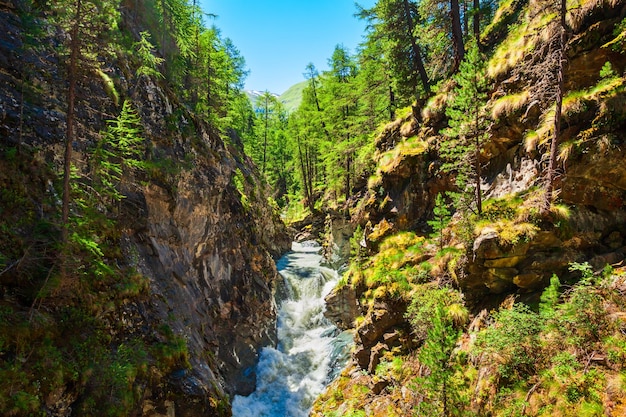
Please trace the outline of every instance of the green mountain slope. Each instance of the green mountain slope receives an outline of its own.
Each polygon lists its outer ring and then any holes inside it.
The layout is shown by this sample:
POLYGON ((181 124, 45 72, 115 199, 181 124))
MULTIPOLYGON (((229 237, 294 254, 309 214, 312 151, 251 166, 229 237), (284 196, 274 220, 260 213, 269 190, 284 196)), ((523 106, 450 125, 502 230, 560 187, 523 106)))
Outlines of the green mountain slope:
POLYGON ((302 97, 303 91, 306 87, 309 81, 303 81, 293 85, 289 89, 279 96, 279 100, 285 105, 286 109, 290 112, 298 108, 302 101, 302 97))

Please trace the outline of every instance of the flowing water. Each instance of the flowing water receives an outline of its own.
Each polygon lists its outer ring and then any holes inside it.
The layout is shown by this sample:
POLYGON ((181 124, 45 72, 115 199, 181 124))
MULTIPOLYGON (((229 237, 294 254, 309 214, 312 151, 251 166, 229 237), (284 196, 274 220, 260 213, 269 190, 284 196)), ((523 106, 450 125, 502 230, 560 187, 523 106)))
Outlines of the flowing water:
POLYGON ((283 281, 278 287, 276 299, 278 310, 277 328, 278 332, 278 348, 266 347, 262 349, 256 369, 257 377, 257 390, 247 397, 235 396, 233 403, 233 417, 303 417, 307 416, 315 399, 338 374, 346 363, 352 336, 347 333, 340 333, 336 327, 325 318, 323 314, 325 307, 324 298, 337 283, 338 275, 336 271, 321 266, 320 246, 314 242, 293 243, 292 250, 278 261, 277 266, 283 281))

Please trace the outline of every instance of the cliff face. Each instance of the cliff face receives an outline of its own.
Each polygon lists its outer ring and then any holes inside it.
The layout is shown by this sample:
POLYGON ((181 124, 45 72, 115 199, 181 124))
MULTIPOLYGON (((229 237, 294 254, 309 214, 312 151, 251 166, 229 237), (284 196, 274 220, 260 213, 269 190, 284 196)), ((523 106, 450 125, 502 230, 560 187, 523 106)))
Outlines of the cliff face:
MULTIPOLYGON (((273 293, 276 271, 273 259, 290 248, 290 239, 281 221, 268 204, 257 170, 237 146, 226 145, 218 133, 186 109, 163 80, 134 74, 132 59, 120 56, 101 65, 101 73, 89 71, 80 75, 77 93, 77 139, 73 144, 73 162, 80 175, 90 176, 87 170, 92 150, 109 120, 119 113, 120 98, 131 101, 140 119, 145 155, 153 164, 142 172, 124 178, 120 188, 124 197, 113 213, 105 213, 116 220, 114 240, 107 240, 112 253, 110 262, 121 268, 131 268, 147 278, 147 285, 139 296, 124 295, 99 312, 97 317, 109 331, 108 349, 117 350, 132 338, 140 339, 160 352, 172 340, 183 341, 184 359, 158 367, 148 358, 149 372, 143 368, 134 386, 138 412, 147 415, 229 415, 228 395, 250 393, 256 381, 252 371, 260 347, 275 342, 275 309, 273 293), (254 199, 254 206, 244 205, 244 198, 254 199), (242 176, 244 184, 237 186, 235 176, 242 176)), ((44 28, 38 47, 25 46, 26 32, 34 30, 24 3, 0 1, 0 127, 3 153, 21 161, 12 181, 9 171, 2 174, 3 187, 19 186, 28 202, 23 208, 36 207, 31 222, 56 221, 60 203, 56 188, 60 177, 66 115, 65 64, 59 61, 55 49, 65 35, 36 15, 34 24, 44 28), (22 177, 30 181, 27 187, 17 183, 22 177)), ((23 285, 40 285, 43 280, 37 277, 27 282, 11 264, 15 261, 2 241, 2 266, 9 266, 0 277, 0 304, 14 310, 36 306, 31 297, 23 297, 23 285)), ((55 388, 57 395, 41 388, 46 407, 54 415, 67 415, 78 407, 98 374, 55 388)), ((35 299, 54 327, 65 297, 35 299)), ((9 346, 7 356, 0 352, 0 362, 7 367, 15 353, 9 346)), ((122 24, 132 33, 140 31, 126 15, 122 24)), ((27 235, 26 227, 12 231, 10 236, 27 235)), ((14 169, 10 159, 1 165, 6 169, 14 169)), ((19 218, 19 207, 13 209, 19 218)))
MULTIPOLYGON (((492 87, 483 110, 491 116, 488 138, 480 156, 483 169, 482 189, 485 200, 483 217, 468 231, 458 226, 461 216, 457 213, 440 237, 446 250, 427 242, 437 194, 454 190, 454 178, 438 169, 445 162, 439 152, 447 122, 445 107, 454 85, 445 83, 428 103, 418 103, 413 110, 389 125, 376 140, 376 171, 363 198, 353 210, 353 222, 362 226, 365 257, 358 257, 344 279, 347 284, 331 293, 327 315, 345 328, 354 328, 356 335, 352 364, 315 405, 312 415, 360 410, 369 415, 408 415, 439 394, 427 383, 413 390, 406 385, 429 379, 431 363, 425 366, 418 355, 426 337, 407 317, 423 306, 433 306, 419 296, 436 288, 455 288, 475 317, 473 324, 462 328, 456 348, 471 359, 451 353, 449 364, 457 360, 462 363, 454 378, 465 378, 466 410, 474 415, 505 415, 506 400, 494 408, 496 391, 507 384, 497 369, 502 357, 474 356, 483 354, 474 342, 480 330, 490 326, 485 317, 505 300, 523 300, 535 305, 554 273, 569 284, 580 278, 579 270, 568 268, 574 263, 588 263, 597 274, 608 264, 622 269, 626 253, 626 205, 624 132, 626 117, 624 81, 625 53, 611 48, 626 10, 623 2, 587 2, 571 9, 567 17, 571 29, 565 73, 566 88, 558 163, 558 204, 548 217, 537 216, 547 162, 550 105, 542 109, 528 97, 526 90, 533 87, 533 78, 524 78, 538 62, 530 51, 541 48, 541 35, 514 32, 527 24, 527 10, 539 10, 542 5, 532 2, 511 2, 496 14, 507 21, 500 22, 522 46, 510 42, 504 29, 497 40, 488 38, 492 87), (599 75, 608 61, 614 70, 611 75, 599 75), (528 48, 518 55, 516 48, 528 48), (401 237, 410 231, 412 238, 401 237), (397 290, 405 285, 410 291, 397 290)), ((519 399, 529 415, 542 415, 538 405, 549 395, 536 387, 545 381, 538 376, 519 399)), ((617 308, 606 302, 601 313, 607 317, 608 333, 623 326, 623 295, 612 288, 607 293, 619 300, 617 308)), ((597 402, 609 415, 624 402, 621 394, 597 402)), ((597 365, 607 379, 612 378, 613 366, 610 360, 597 365)), ((573 355, 583 364, 587 358, 578 351, 573 355)), ((550 350, 550 334, 542 343, 550 350)), ((511 309, 511 304, 502 304, 502 310, 511 309)), ((593 345, 602 352, 607 346, 593 345)))
MULTIPOLYGON (((560 202, 570 207, 571 216, 555 228, 552 223, 537 226, 541 233, 514 244, 503 239, 499 230, 487 229, 478 232, 461 284, 471 291, 490 293, 541 288, 546 285, 552 273, 567 274, 567 263, 605 256, 613 260, 621 260, 621 244, 625 229, 624 216, 625 178, 623 136, 624 123, 623 82, 624 55, 607 46, 615 37, 615 25, 623 19, 624 9, 622 2, 591 2, 571 13, 572 32, 567 50, 568 62, 565 73, 566 87, 563 129, 560 138, 558 185, 560 202), (608 61, 614 69, 615 78, 604 82, 600 77, 601 69, 608 61)), ((440 142, 447 140, 442 132, 447 126, 445 113, 446 101, 451 93, 449 82, 427 103, 418 103, 416 109, 388 126, 376 140, 378 166, 365 196, 355 210, 354 221, 365 226, 369 221, 368 232, 374 240, 398 231, 413 230, 422 234, 429 233, 435 199, 438 193, 454 190, 454 179, 437 169, 444 163, 439 153, 440 142)), ((485 111, 490 113, 489 138, 480 153, 484 176, 481 188, 486 199, 500 199, 523 194, 543 185, 549 127, 545 121, 547 110, 542 114, 524 90, 531 88, 533 79, 522 79, 525 69, 537 64, 530 53, 511 63, 515 54, 506 51, 505 40, 502 46, 495 46, 489 66, 495 79, 485 111), (514 105, 512 97, 526 97, 514 105), (534 140, 535 134, 544 136, 534 140)), ((522 2, 512 5, 520 10, 534 5, 522 2)), ((541 37, 528 33, 526 38, 541 37)), ((522 207, 522 200, 514 204, 522 207)))

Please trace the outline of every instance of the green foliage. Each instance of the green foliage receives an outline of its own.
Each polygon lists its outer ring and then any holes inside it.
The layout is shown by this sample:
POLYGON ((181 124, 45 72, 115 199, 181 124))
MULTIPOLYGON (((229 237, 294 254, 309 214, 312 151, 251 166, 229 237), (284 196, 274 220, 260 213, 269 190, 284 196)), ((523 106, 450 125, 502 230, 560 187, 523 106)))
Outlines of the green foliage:
POLYGON ((355 262, 349 272, 353 282, 364 283, 368 290, 365 297, 373 299, 389 296, 396 298, 406 298, 413 285, 420 279, 420 268, 416 266, 417 262, 424 257, 426 240, 410 232, 404 232, 386 238, 380 245, 379 252, 360 267, 355 262))
POLYGON ((417 339, 422 340, 426 339, 436 320, 441 321, 441 325, 446 326, 453 326, 458 329, 465 325, 469 317, 469 313, 465 307, 463 297, 461 293, 451 288, 433 288, 428 285, 421 285, 415 289, 410 305, 409 305, 406 316, 411 324, 413 333, 417 339), (440 314, 439 318, 435 317, 434 314, 440 314))
POLYGON ((137 78, 143 75, 149 77, 164 78, 158 68, 165 60, 155 55, 153 51, 154 47, 150 41, 150 33, 146 31, 142 31, 140 34, 140 39, 134 46, 140 62, 140 65, 136 71, 137 78))
MULTIPOLYGON (((480 186, 481 176, 481 168, 480 153, 487 136, 487 128, 490 123, 485 112, 485 105, 490 81, 486 75, 485 61, 475 44, 471 44, 455 78, 457 85, 453 93, 453 98, 446 109, 449 127, 445 132, 446 138, 440 145, 440 153, 444 159, 444 163, 441 169, 445 172, 454 173, 456 183, 460 191, 474 196, 473 198, 465 197, 460 202, 472 200, 479 216, 482 211, 482 199, 480 186)), ((460 207, 464 212, 472 207, 460 207)))
POLYGON ((550 284, 544 291, 541 296, 541 301, 539 307, 539 311, 542 317, 548 320, 553 319, 555 314, 557 305, 559 300, 560 293, 559 292, 561 285, 560 281, 557 275, 553 274, 550 280, 550 284))
POLYGON ((240 201, 245 211, 250 211, 250 202, 246 193, 245 185, 244 184, 246 180, 241 170, 238 168, 232 178, 233 183, 240 196, 240 201))
POLYGON ((617 75, 610 61, 607 61, 603 66, 599 74, 602 79, 608 78, 612 78, 616 76, 618 76, 617 75))
POLYGON ((144 169, 146 166, 143 160, 145 156, 145 141, 141 136, 141 120, 128 100, 124 100, 120 114, 116 119, 108 121, 106 130, 101 135, 102 139, 98 143, 93 153, 92 164, 94 187, 100 196, 103 203, 108 203, 121 200, 123 196, 120 192, 119 187, 124 177, 128 177, 135 171, 144 169))
POLYGON ((426 340, 419 353, 420 362, 428 368, 430 373, 419 381, 426 390, 430 401, 420 404, 419 410, 426 412, 430 415, 453 416, 462 414, 463 405, 466 401, 461 397, 465 385, 463 379, 455 376, 462 369, 453 356, 453 352, 461 331, 452 324, 443 305, 437 304, 434 309, 432 316, 432 326, 428 329, 426 340))
POLYGON ((403 376, 405 369, 404 370, 405 364, 401 357, 396 356, 389 360, 383 359, 376 368, 375 375, 383 378, 387 378, 391 377, 397 380, 401 380, 403 376))
POLYGON ((538 314, 532 311, 525 304, 514 304, 511 309, 505 309, 495 313, 494 318, 495 324, 477 334, 476 345, 480 352, 492 355, 498 363, 498 370, 501 377, 507 381, 523 380, 536 372, 541 360, 541 344, 539 336, 543 325, 541 318, 538 314))
POLYGON ((363 261, 366 254, 366 248, 364 248, 363 244, 365 237, 364 231, 359 224, 350 239, 350 258, 353 263, 359 264, 363 261))
POLYGON ((624 47, 626 43, 626 18, 619 23, 615 26, 614 33, 615 38, 602 46, 603 48, 610 47, 615 51, 620 53, 624 53, 625 48, 624 47))
POLYGON ((566 336, 572 343, 582 347, 591 347, 601 340, 606 331, 610 329, 609 322, 605 312, 601 295, 592 287, 583 282, 574 288, 567 303, 560 309, 562 315, 559 322, 563 329, 567 331, 566 336))
POLYGON ((436 239, 440 250, 443 249, 444 237, 444 230, 451 218, 451 213, 445 200, 445 193, 439 193, 436 198, 433 210, 434 219, 427 222, 432 229, 431 238, 436 239))

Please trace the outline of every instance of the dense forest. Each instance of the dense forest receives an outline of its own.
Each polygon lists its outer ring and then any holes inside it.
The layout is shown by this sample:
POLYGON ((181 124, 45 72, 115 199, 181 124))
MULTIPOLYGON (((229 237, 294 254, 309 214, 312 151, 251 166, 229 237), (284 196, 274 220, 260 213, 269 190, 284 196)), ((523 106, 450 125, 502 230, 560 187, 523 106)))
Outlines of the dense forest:
POLYGON ((626 120, 626 3, 620 0, 505 0, 497 1, 379 0, 370 9, 355 5, 355 17, 368 23, 361 46, 353 52, 338 43, 322 72, 312 64, 302 69, 307 81, 299 107, 289 110, 269 91, 252 103, 243 90, 247 70, 244 57, 195 0, 0 0, 0 132, 0 412, 7 416, 133 415, 162 416, 229 415, 232 396, 254 390, 253 368, 260 347, 275 342, 275 259, 287 250, 293 234, 283 222, 318 240, 344 265, 342 283, 328 296, 327 316, 355 335, 351 363, 314 405, 312 416, 617 416, 626 414, 626 169, 624 165, 626 120))

